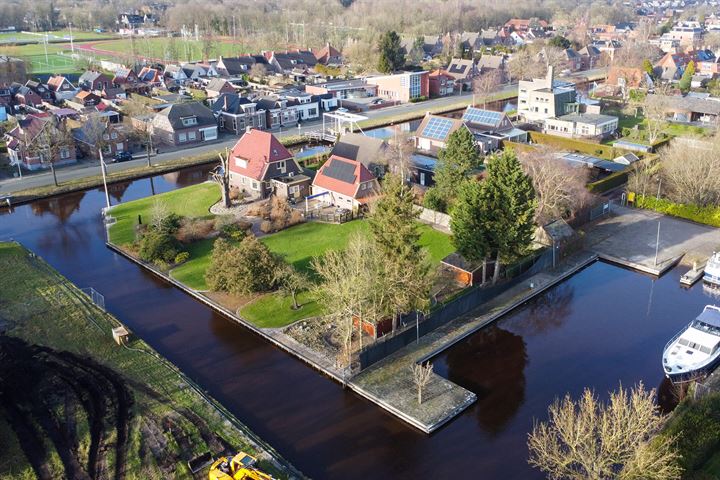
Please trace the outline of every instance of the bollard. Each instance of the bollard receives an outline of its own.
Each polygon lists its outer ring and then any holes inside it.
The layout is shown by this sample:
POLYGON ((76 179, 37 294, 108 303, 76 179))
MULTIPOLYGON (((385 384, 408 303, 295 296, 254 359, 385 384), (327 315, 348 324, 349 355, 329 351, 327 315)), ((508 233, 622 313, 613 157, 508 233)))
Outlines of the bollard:
POLYGON ((138 224, 141 225, 142 225, 142 219, 140 214, 138 214, 138 224))

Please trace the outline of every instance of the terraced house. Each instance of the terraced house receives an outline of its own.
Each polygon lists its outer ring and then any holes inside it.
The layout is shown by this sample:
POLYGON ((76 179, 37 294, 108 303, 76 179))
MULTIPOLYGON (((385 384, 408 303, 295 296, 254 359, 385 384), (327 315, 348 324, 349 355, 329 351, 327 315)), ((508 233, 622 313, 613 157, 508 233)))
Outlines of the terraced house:
POLYGON ((218 129, 215 117, 210 109, 198 102, 190 102, 170 105, 156 114, 152 121, 152 132, 162 143, 175 146, 200 143, 218 139, 218 129))

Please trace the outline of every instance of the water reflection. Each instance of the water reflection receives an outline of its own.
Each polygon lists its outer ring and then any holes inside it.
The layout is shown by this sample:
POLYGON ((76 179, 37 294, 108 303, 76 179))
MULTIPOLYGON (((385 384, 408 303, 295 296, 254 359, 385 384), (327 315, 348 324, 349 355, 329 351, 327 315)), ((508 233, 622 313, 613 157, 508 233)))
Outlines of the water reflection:
POLYGON ((572 284, 568 283, 564 283, 550 290, 535 301, 528 305, 528 315, 520 317, 511 317, 504 325, 523 336, 543 334, 555 329, 560 328, 568 318, 571 318, 573 311, 572 306, 574 298, 574 288, 572 284))
POLYGON ((86 193, 81 191, 67 194, 62 196, 35 201, 31 205, 32 212, 37 216, 42 216, 46 214, 54 215, 61 223, 66 223, 74 213, 80 209, 80 205, 86 193))
POLYGON ((478 422, 484 431, 494 436, 501 432, 510 419, 514 416, 525 397, 525 381, 524 370, 527 364, 527 355, 523 338, 519 335, 495 326, 490 326, 478 334, 471 336, 468 341, 462 342, 455 348, 451 349, 446 358, 447 370, 447 378, 474 392, 479 397, 476 409, 478 422))

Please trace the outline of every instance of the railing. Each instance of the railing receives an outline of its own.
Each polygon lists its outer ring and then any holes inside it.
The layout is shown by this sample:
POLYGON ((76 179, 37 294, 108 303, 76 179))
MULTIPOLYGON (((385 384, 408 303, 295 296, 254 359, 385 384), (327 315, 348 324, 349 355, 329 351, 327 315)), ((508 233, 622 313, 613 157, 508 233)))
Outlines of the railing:
POLYGON ((308 220, 316 220, 324 222, 333 223, 337 223, 341 224, 352 220, 357 217, 352 211, 342 212, 338 213, 338 212, 327 213, 325 212, 311 210, 305 213, 305 218, 308 220))

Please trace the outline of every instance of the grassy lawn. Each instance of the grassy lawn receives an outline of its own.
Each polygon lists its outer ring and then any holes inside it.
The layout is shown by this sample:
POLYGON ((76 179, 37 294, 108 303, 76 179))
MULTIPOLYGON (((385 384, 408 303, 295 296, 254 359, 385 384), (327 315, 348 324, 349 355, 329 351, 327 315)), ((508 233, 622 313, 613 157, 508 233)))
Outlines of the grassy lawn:
MULTIPOLYGON (((140 38, 135 41, 135 50, 138 55, 156 58, 164 58, 169 44, 170 39, 166 37, 156 37, 152 38, 140 38)), ((178 55, 177 61, 185 61, 202 60, 203 56, 202 51, 202 43, 194 40, 183 40, 179 38, 175 38, 175 45, 178 55)), ((250 53, 247 47, 238 43, 222 42, 214 42, 210 57, 225 56, 235 56, 250 53)), ((132 51, 131 39, 121 39, 104 42, 99 42, 95 45, 98 49, 110 51, 125 55, 132 51)))
POLYGON ((257 326, 263 328, 276 328, 283 327, 301 319, 317 316, 321 314, 321 307, 316 301, 311 292, 301 292, 298 296, 298 302, 302 307, 296 311, 291 308, 292 300, 291 296, 284 296, 278 293, 272 293, 264 295, 245 306, 240 311, 240 315, 257 326))
POLYGON ((210 215, 209 208, 220 199, 220 192, 217 183, 204 183, 162 194, 120 204, 112 209, 110 214, 116 219, 116 223, 110 227, 110 241, 118 245, 129 245, 135 240, 135 227, 138 222, 138 215, 146 223, 150 221, 152 209, 155 201, 161 199, 167 206, 170 211, 182 216, 193 217, 201 217, 210 215))
POLYGON ((196 242, 190 245, 185 249, 190 255, 190 260, 175 268, 171 272, 171 276, 177 280, 194 289, 203 291, 208 289, 204 276, 209 264, 215 239, 204 239, 196 242))
MULTIPOLYGON (((120 323, 109 314, 98 309, 70 282, 41 260, 30 256, 27 250, 15 243, 0 243, 0 314, 6 334, 31 344, 44 346, 57 351, 67 351, 82 359, 92 359, 115 372, 132 396, 132 405, 127 422, 127 439, 125 474, 128 480, 150 478, 194 478, 187 468, 186 461, 194 455, 217 448, 218 439, 235 448, 252 451, 241 432, 233 427, 179 378, 177 370, 157 358, 154 350, 135 336, 130 336, 129 345, 133 350, 119 347, 108 332, 120 323), (165 446, 152 456, 147 453, 147 437, 143 432, 146 427, 157 434, 165 446), (182 446, 177 443, 173 431, 178 431, 190 441, 182 446), (162 471, 160 465, 172 465, 173 472, 162 471), (172 423, 173 429, 162 428, 166 421, 172 423)), ((14 433, 0 415, 0 480, 34 478, 14 433)), ((71 397, 66 401, 62 393, 65 387, 53 387, 59 395, 44 398, 52 411, 68 414, 68 425, 75 425, 79 446, 76 453, 80 464, 84 465, 90 438, 85 407, 71 397)), ((68 478, 52 442, 45 443, 44 462, 49 466, 54 478, 68 478)), ((54 353, 33 357, 50 371, 55 372, 54 353)), ((99 451, 99 460, 113 470, 114 448, 99 451)), ((99 377, 87 373, 95 371, 90 363, 86 370, 73 370, 96 385, 104 385, 99 377)), ((112 410, 102 419, 111 438, 114 433, 112 410)), ((101 390, 91 389, 83 392, 95 399, 101 390)), ((24 404, 19 406, 29 412, 38 412, 24 404)), ((54 375, 53 382, 63 383, 60 375, 54 375)), ((38 377, 37 381, 46 385, 47 380, 38 377)), ((34 362, 32 368, 40 368, 34 362)))
MULTIPOLYGON (((29 41, 44 41, 46 32, 49 42, 64 40, 69 42, 71 34, 69 30, 60 30, 56 31, 27 33, 15 32, 0 33, 0 43, 24 42, 29 41)), ((112 32, 101 33, 73 30, 72 37, 74 41, 90 40, 106 38, 114 36, 112 32)))

